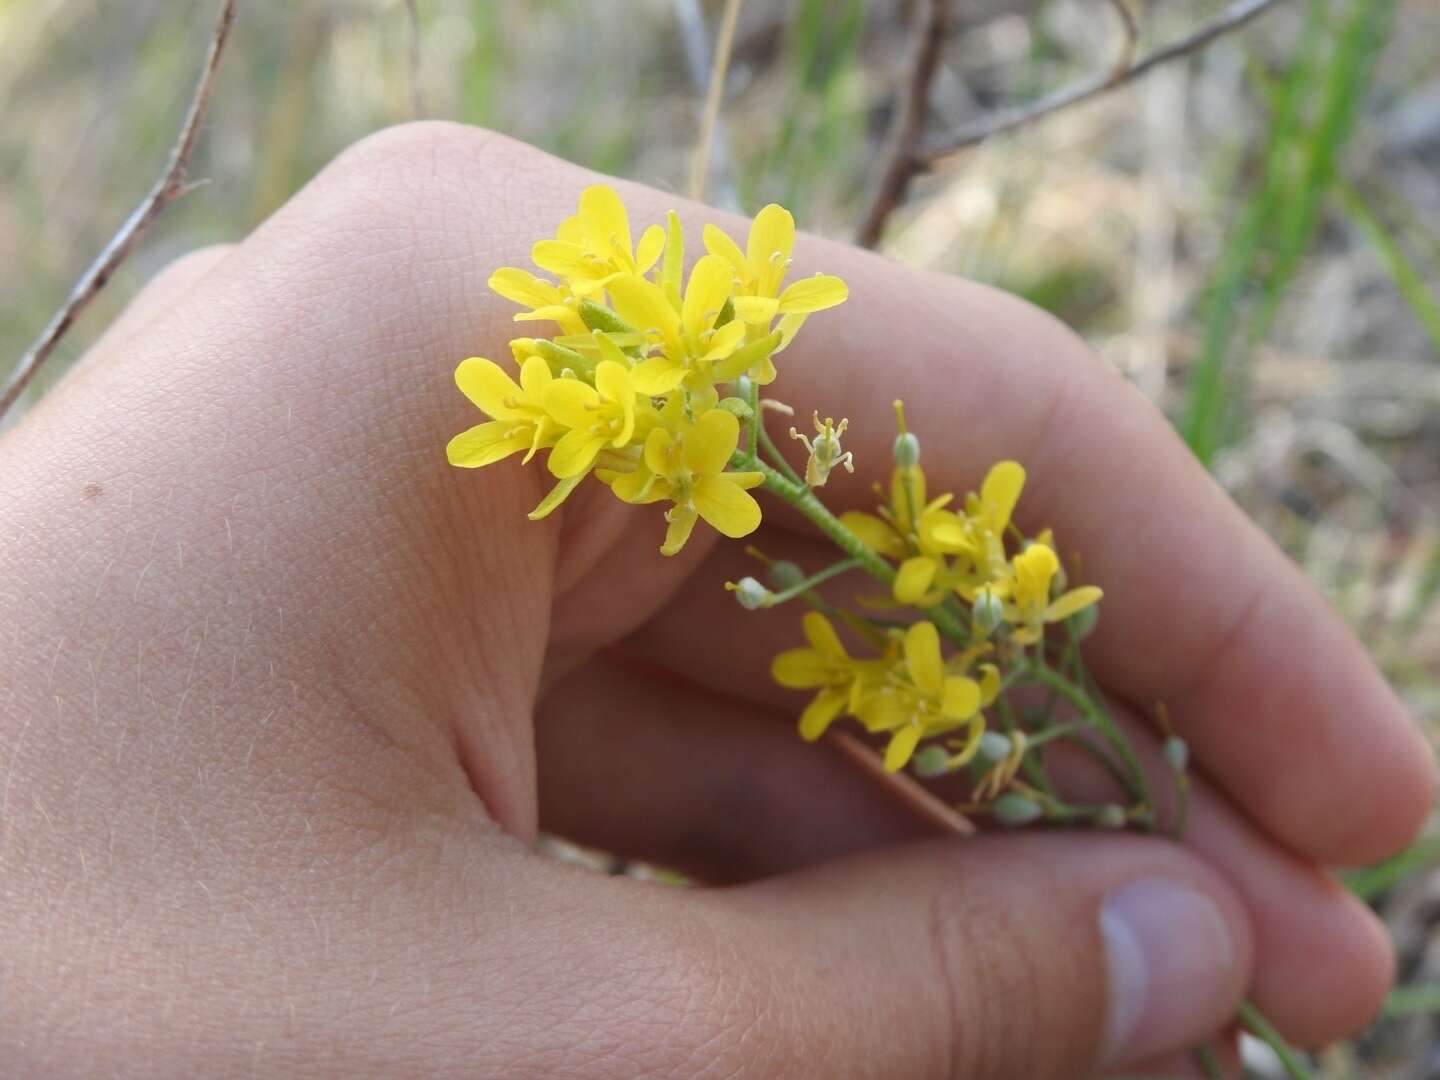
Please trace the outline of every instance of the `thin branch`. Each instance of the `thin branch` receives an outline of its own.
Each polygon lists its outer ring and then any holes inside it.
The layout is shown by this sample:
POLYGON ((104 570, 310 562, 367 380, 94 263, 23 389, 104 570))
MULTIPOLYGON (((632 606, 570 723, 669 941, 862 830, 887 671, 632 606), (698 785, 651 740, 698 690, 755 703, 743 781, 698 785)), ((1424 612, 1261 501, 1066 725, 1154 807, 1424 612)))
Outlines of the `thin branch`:
POLYGON ((1104 92, 1137 79, 1156 67, 1197 51, 1222 36, 1241 27, 1278 4, 1281 0, 1236 0, 1214 18, 1198 26, 1187 35, 1142 57, 1121 70, 1107 72, 1023 106, 1000 112, 977 123, 953 130, 917 152, 918 168, 924 168, 957 151, 980 142, 994 135, 1020 127, 1050 114, 1100 95, 1104 92))
POLYGON ((743 0, 726 0, 710 72, 710 77, 701 129, 693 159, 689 183, 689 197, 698 201, 703 197, 710 166, 711 150, 723 100, 725 84, 734 44, 735 32, 743 0))
POLYGON ((848 733, 833 731, 826 737, 828 741, 876 782, 885 788, 919 818, 947 832, 958 835, 973 835, 977 830, 973 823, 961 813, 929 791, 908 774, 901 772, 887 772, 874 749, 848 733))
POLYGON ((857 231, 856 241, 866 247, 874 247, 878 242, 885 223, 895 208, 903 199, 913 178, 919 170, 916 161, 916 148, 923 134, 931 88, 942 49, 948 6, 947 0, 918 0, 908 62, 908 74, 903 91, 897 91, 897 102, 876 172, 876 177, 857 231))
POLYGON ((1138 49, 1140 30, 1138 19, 1128 0, 1109 0, 1109 4, 1120 22, 1123 33, 1123 41, 1111 70, 1111 82, 1122 81, 1133 66, 1135 56, 1138 49))
POLYGON ((221 56, 235 19, 235 0, 224 0, 196 88, 163 174, 71 290, 68 297, 26 353, 22 356, 0 391, 0 418, 8 411, 79 316, 101 290, 147 232, 152 223, 169 204, 199 186, 188 181, 188 168, 211 98, 221 56))

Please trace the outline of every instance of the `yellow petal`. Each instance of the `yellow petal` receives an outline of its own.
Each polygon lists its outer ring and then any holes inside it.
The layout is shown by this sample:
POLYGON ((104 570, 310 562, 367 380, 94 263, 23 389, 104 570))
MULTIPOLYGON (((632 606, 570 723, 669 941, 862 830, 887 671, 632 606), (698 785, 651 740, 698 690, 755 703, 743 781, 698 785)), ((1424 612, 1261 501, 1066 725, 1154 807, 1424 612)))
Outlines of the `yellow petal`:
POLYGON ((968 677, 955 676, 944 679, 941 712, 949 720, 966 720, 977 712, 981 705, 982 691, 980 685, 968 677))
POLYGON ((707 252, 725 259, 731 265, 735 275, 745 278, 748 269, 744 255, 733 239, 716 225, 705 224, 702 235, 703 242, 707 252))
POLYGON ((577 216, 588 239, 608 255, 622 253, 627 260, 630 256, 631 240, 628 216, 623 203, 613 188, 603 184, 589 186, 581 192, 577 216))
POLYGON ((915 556, 904 561, 899 567, 893 586, 893 592, 896 599, 902 603, 917 604, 928 591, 939 569, 938 561, 927 556, 915 556))
MULTIPOLYGON (((680 308, 684 257, 684 243, 682 227, 677 213, 672 208, 667 215, 667 231, 662 266, 659 280, 664 294, 671 305, 676 309, 680 308)), ((714 227, 707 225, 706 230, 714 227)))
POLYGON ((634 275, 619 275, 607 283, 612 305, 619 316, 631 326, 642 331, 657 330, 668 344, 678 344, 679 317, 666 298, 662 289, 645 279, 634 275))
POLYGON ((590 469, 605 441, 603 437, 596 435, 587 429, 579 428, 566 433, 552 449, 548 461, 548 466, 552 474, 561 480, 581 475, 590 469))
POLYGON ((588 429, 595 422, 599 396, 594 388, 578 379, 570 378, 552 379, 545 388, 542 397, 542 403, 546 412, 564 427, 574 429, 588 429))
POLYGON ((763 485, 766 476, 760 472, 729 471, 723 474, 727 481, 739 486, 742 490, 746 490, 763 485))
POLYGON ((784 289, 778 300, 778 310, 784 314, 817 312, 836 306, 848 299, 848 288, 841 278, 830 275, 817 275, 810 278, 798 280, 784 289))
POLYGON ((904 553, 904 543, 887 522, 874 515, 857 511, 848 511, 841 515, 841 521, 866 547, 892 558, 900 558, 904 553))
POLYGON ((562 302, 562 295, 556 286, 523 269, 504 266, 491 275, 488 284, 492 290, 504 298, 531 308, 537 308, 562 302))
POLYGON ((506 422, 491 421, 468 429, 452 438, 446 446, 447 459, 451 465, 466 468, 476 468, 491 464, 529 446, 532 433, 524 427, 506 422))
POLYGON ((635 367, 631 373, 633 385, 637 393, 649 396, 658 396, 669 393, 681 384, 687 373, 687 369, 667 356, 662 355, 650 358, 635 367))
POLYGON ((528 415, 516 407, 523 394, 522 388, 495 363, 485 358, 472 357, 466 359, 456 368, 455 379, 457 386, 470 401, 494 419, 523 419, 528 415))
POLYGON ((780 342, 775 351, 779 352, 787 346, 802 327, 809 315, 802 313, 783 314, 776 328, 780 336, 780 342))
POLYGON ((1024 468, 1015 461, 1002 461, 992 467, 983 481, 981 492, 981 500, 986 512, 987 522, 995 532, 1003 531, 1008 524, 1025 482, 1026 476, 1024 468))
POLYGON ((757 501, 739 485, 731 482, 726 475, 704 477, 693 488, 693 499, 696 510, 711 526, 727 537, 736 538, 748 535, 758 528, 762 519, 762 511, 757 501))
POLYGON ((733 299, 735 315, 738 320, 748 324, 768 325, 779 311, 779 301, 773 298, 750 296, 738 296, 733 299))
POLYGON ((826 657, 814 649, 798 648, 784 651, 773 659, 771 667, 772 679, 781 686, 790 689, 810 689, 827 685, 831 679, 830 664, 826 657))
POLYGON ((802 621, 804 635, 817 654, 833 659, 848 660, 848 656, 832 624, 824 615, 813 611, 805 614, 802 621))
POLYGON ((839 714, 845 702, 845 694, 832 690, 826 690, 817 695, 803 711, 799 724, 799 731, 803 739, 813 742, 821 737, 839 714))
POLYGON ((693 268, 685 291, 681 315, 682 327, 689 333, 697 335, 710 328, 730 295, 733 283, 733 275, 728 263, 720 257, 707 254, 698 260, 693 268))
POLYGON ((909 761, 913 755, 921 736, 921 729, 915 725, 908 725, 896 731, 885 750, 884 767, 887 772, 896 772, 903 768, 909 761))
POLYGON ((1043 618, 1045 622, 1059 622, 1099 601, 1103 595, 1102 589, 1094 586, 1082 586, 1068 591, 1050 604, 1045 610, 1043 618))
POLYGON ((541 307, 529 312, 520 312, 513 316, 514 321, 555 321, 566 333, 579 333, 585 331, 585 326, 575 309, 563 304, 541 307))
POLYGON ((904 653, 907 670, 916 687, 930 695, 939 696, 943 683, 943 670, 938 632, 935 626, 926 620, 910 625, 904 640, 904 653))
MULTIPOLYGON (((746 256, 752 275, 763 276, 779 265, 783 274, 783 266, 789 259, 793 250, 795 231, 794 220, 789 212, 777 204, 772 203, 762 208, 753 221, 748 236, 746 256)), ((771 290, 765 295, 775 295, 771 290)))
POLYGON ((679 552, 688 540, 697 519, 696 511, 676 505, 667 513, 668 523, 666 538, 660 550, 662 555, 670 556, 679 552))
POLYGON ((546 495, 538 505, 527 515, 530 520, 540 520, 547 516, 564 501, 584 477, 583 473, 574 477, 560 480, 546 495))
POLYGON ((722 472, 738 445, 739 435, 739 421, 734 415, 723 409, 715 408, 701 415, 683 436, 683 452, 685 464, 698 476, 711 476, 722 472))
POLYGON ((666 231, 657 225, 653 225, 648 227, 642 235, 635 254, 637 272, 643 275, 647 273, 659 259, 666 245, 666 231))
POLYGON ((656 427, 649 432, 644 448, 643 459, 646 467, 656 474, 665 477, 671 476, 679 464, 676 458, 676 443, 669 431, 662 427, 656 427))
POLYGON ((998 697, 1002 683, 1002 678, 999 670, 994 664, 983 664, 980 668, 981 673, 980 686, 982 706, 990 706, 998 697))
POLYGON ((706 351, 700 359, 706 362, 714 362, 727 357, 736 350, 745 334, 746 326, 743 322, 737 319, 714 331, 707 343, 706 351))
POLYGON ((529 402, 539 404, 543 409, 543 396, 545 388, 554 380, 548 363, 539 355, 531 355, 525 359, 521 367, 520 384, 529 402))
POLYGON ((566 280, 592 280, 606 272, 607 268, 599 266, 585 256, 584 250, 577 245, 555 240, 543 240, 535 243, 532 248, 531 257, 537 266, 566 280))

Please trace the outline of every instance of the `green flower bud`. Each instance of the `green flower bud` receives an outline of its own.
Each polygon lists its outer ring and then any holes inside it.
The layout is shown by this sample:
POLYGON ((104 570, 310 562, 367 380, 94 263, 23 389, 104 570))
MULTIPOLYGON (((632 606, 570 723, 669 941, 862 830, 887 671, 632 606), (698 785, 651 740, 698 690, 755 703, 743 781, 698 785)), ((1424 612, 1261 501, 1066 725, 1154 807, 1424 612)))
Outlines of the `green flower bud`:
POLYGON ((1174 771, 1178 773, 1184 772, 1188 765, 1189 750, 1186 741, 1178 736, 1171 735, 1165 742, 1163 746, 1163 753, 1167 762, 1174 771))
POLYGON ((716 406, 730 413, 742 421, 751 419, 753 412, 748 403, 743 397, 732 396, 721 399, 716 406))
POLYGON ((746 576, 732 586, 727 583, 727 587, 733 592, 740 605, 748 610, 753 610, 767 606, 774 594, 757 580, 753 577, 746 576))
POLYGON ((996 820, 1007 826, 1014 827, 1021 826, 1034 822, 1043 816, 1043 811, 1040 805, 1028 797, 1014 792, 1003 794, 991 804, 991 811, 996 820))
POLYGON ((1114 829, 1124 828, 1127 822, 1127 817, 1123 808, 1114 804, 1110 804, 1101 808, 1095 818, 1095 823, 1098 827, 1114 829))
POLYGON ((932 744, 919 750, 912 760, 912 768, 915 774, 923 778, 934 778, 945 774, 950 771, 950 756, 941 746, 932 744))
POLYGON ((991 763, 999 762, 1007 757, 1013 749, 1013 744, 1009 737, 1002 733, 994 731, 987 731, 981 736, 977 756, 991 763))
POLYGON ((751 380, 748 375, 742 374, 736 378, 734 385, 735 395, 743 399, 748 401, 749 396, 752 388, 751 380))
POLYGON ((1077 639, 1082 640, 1089 636, 1094 630, 1098 624, 1099 614, 1099 605, 1094 603, 1074 614, 1069 621, 1074 630, 1077 639))
POLYGON ((978 594, 972 606, 972 616, 976 629, 987 634, 994 631, 1003 624, 1004 619, 1002 602, 988 587, 978 594))
POLYGON ((793 562, 786 560, 779 560, 770 565, 767 572, 771 585, 778 590, 785 590, 795 587, 805 580, 806 576, 801 568, 793 562))
POLYGON ((920 456, 920 446, 918 438, 912 432, 903 432, 894 439, 892 451, 896 464, 902 466, 913 466, 918 464, 920 456))

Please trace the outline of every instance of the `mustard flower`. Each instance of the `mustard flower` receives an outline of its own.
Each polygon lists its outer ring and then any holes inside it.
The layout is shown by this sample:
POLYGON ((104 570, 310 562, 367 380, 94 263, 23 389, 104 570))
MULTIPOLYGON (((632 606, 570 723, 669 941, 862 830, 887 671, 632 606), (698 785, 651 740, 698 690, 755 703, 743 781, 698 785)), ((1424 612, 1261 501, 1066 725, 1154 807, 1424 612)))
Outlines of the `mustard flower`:
POLYGON ((904 635, 903 660, 891 670, 888 683, 862 703, 858 715, 864 727, 873 732, 889 732, 891 736, 883 761, 887 771, 897 771, 907 764, 922 738, 947 733, 966 725, 983 730, 983 719, 978 717, 985 695, 979 682, 967 676, 949 674, 941 655, 939 634, 933 623, 923 621, 912 624, 904 635))
POLYGON ((818 740, 842 711, 857 712, 869 684, 874 684, 883 665, 875 661, 862 661, 850 657, 831 623, 821 613, 809 612, 803 618, 803 631, 810 646, 788 650, 775 657, 772 663, 772 676, 778 684, 786 688, 818 691, 799 718, 799 732, 806 741, 818 740))
POLYGON ((554 446, 549 457, 550 472, 562 480, 590 471, 603 447, 622 448, 630 442, 636 427, 636 395, 629 368, 607 359, 596 366, 594 387, 576 378, 553 379, 544 389, 543 402, 545 410, 554 422, 567 430, 554 446))
POLYGON ((499 296, 532 309, 513 315, 514 321, 554 321, 568 334, 583 333, 586 328, 579 311, 579 298, 566 286, 558 286, 521 268, 503 267, 493 272, 487 284, 499 296))
POLYGON ((1007 622, 1015 626, 1012 635, 1013 640, 1022 645, 1037 642, 1043 636, 1045 624, 1060 622, 1099 601, 1104 593, 1096 586, 1083 586, 1070 590, 1052 601, 1050 593, 1061 564, 1054 551, 1047 543, 1032 543, 1012 560, 1008 579, 997 590, 1003 598, 1002 612, 1007 622))
POLYGON ((615 494, 626 501, 641 503, 669 500, 674 504, 665 514, 669 525, 661 553, 670 556, 681 550, 691 534, 697 518, 702 518, 724 535, 735 539, 752 533, 761 522, 761 508, 747 490, 763 483, 763 473, 724 471, 739 442, 739 422, 733 414, 715 407, 700 415, 693 423, 661 424, 652 428, 646 438, 642 462, 630 473, 607 472, 601 479, 608 479, 615 494))
POLYGON ((554 381, 546 361, 533 355, 521 367, 518 385, 493 361, 478 357, 468 358, 457 367, 455 374, 457 386, 471 402, 493 419, 454 436, 447 446, 447 457, 451 465, 467 468, 482 467, 499 461, 520 450, 526 451, 524 461, 528 462, 539 449, 553 445, 561 430, 550 418, 542 399, 554 381))
POLYGON ((926 502, 926 476, 919 464, 897 466, 893 473, 888 501, 878 508, 878 515, 852 510, 841 515, 841 521, 868 547, 900 563, 893 589, 895 599, 901 603, 928 606, 942 599, 947 586, 942 587, 946 568, 944 550, 934 542, 936 527, 956 517, 943 509, 953 500, 953 495, 946 493, 926 502))
POLYGON ((622 274, 641 275, 647 273, 660 256, 665 240, 664 230, 656 225, 646 229, 636 250, 632 250, 628 214, 617 193, 604 184, 587 187, 581 194, 576 214, 560 224, 554 239, 538 241, 532 248, 532 259, 536 265, 562 279, 577 297, 591 297, 601 292, 615 276, 622 274))

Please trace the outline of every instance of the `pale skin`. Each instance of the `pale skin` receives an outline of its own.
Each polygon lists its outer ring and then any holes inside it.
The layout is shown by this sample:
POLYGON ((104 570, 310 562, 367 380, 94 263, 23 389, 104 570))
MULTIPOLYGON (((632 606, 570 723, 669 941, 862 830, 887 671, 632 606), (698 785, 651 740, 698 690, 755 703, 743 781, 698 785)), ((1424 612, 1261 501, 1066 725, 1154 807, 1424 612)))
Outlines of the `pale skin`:
MULTIPOLYGON (((241 244, 193 255, 160 276, 55 391, 0 443, 0 1073, 31 1076, 753 1076, 1070 1077, 1156 1064, 1222 1028, 1247 993, 1293 1040, 1316 1045, 1352 1032, 1377 1009, 1392 971, 1383 931, 1321 868, 1376 860, 1408 841, 1429 809, 1434 779, 1428 749, 1355 640, 1300 575, 1215 487, 1153 409, 1048 317, 994 291, 802 237, 795 272, 841 274, 851 301, 814 318, 781 363, 776 393, 800 411, 846 416, 857 475, 831 476, 831 505, 869 507, 871 483, 889 475, 892 397, 904 396, 932 486, 965 490, 1006 456, 1030 470, 1021 524, 1050 525, 1107 594, 1089 661, 1153 760, 1158 743, 1142 718, 1163 699, 1201 774, 1188 845, 1112 834, 939 837, 829 748, 802 744, 792 726, 802 702, 768 682, 769 656, 799 641, 798 612, 745 613, 720 585, 755 569, 702 526, 680 557, 658 555, 664 524, 656 507, 627 508, 592 484, 544 524, 524 519, 549 482, 539 466, 460 471, 444 463, 445 439, 480 419, 450 382, 455 363, 473 353, 504 360, 514 307, 486 291, 485 278, 552 230, 593 175, 495 135, 438 123, 393 129, 357 145, 241 244), (1208 900, 1233 948, 1223 970, 1122 1046, 1107 1035, 1107 956, 1096 916, 1105 898, 1138 878, 1162 879, 1208 900), (534 854, 538 828, 683 868, 718 887, 683 890, 594 875, 534 854)), ((695 254, 704 219, 743 235, 743 223, 635 185, 618 185, 636 221, 681 209, 695 254)), ((753 540, 815 569, 829 556, 795 519, 775 512, 753 540)))

